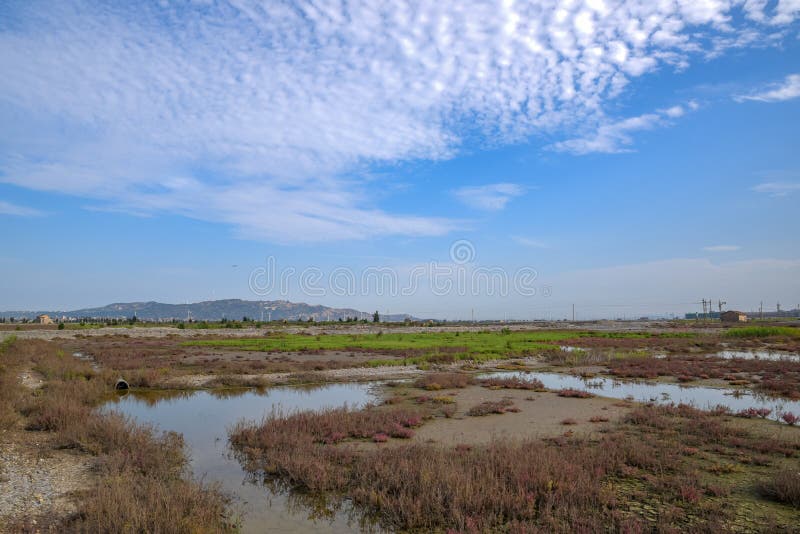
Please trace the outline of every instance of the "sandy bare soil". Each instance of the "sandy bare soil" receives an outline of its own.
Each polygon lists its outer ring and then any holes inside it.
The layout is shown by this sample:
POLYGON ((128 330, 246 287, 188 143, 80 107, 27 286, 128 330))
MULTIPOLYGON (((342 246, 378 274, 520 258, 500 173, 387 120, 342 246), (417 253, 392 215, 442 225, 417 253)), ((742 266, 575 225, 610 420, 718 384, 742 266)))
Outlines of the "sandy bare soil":
POLYGON ((590 435, 602 429, 605 424, 589 422, 590 417, 604 417, 613 422, 631 409, 617 400, 599 397, 584 399, 558 397, 555 393, 505 389, 493 390, 478 386, 471 386, 463 389, 436 392, 436 396, 442 395, 451 396, 456 400, 456 412, 452 418, 437 418, 419 428, 414 439, 440 443, 448 445, 485 443, 497 438, 542 438, 559 436, 567 432, 577 435, 590 435), (465 413, 472 407, 486 401, 497 401, 509 398, 520 411, 473 417, 465 413), (568 425, 561 424, 566 419, 573 419, 578 424, 568 425))
MULTIPOLYGON (((302 373, 281 373, 241 374, 229 375, 230 378, 246 383, 248 382, 260 385, 276 385, 285 384, 290 381, 305 377, 310 381, 316 382, 363 381, 402 379, 418 376, 424 373, 415 366, 387 366, 383 367, 371 367, 332 369, 302 373)), ((175 377, 169 380, 169 384, 174 387, 197 388, 209 387, 219 376, 210 374, 189 374, 175 377)))

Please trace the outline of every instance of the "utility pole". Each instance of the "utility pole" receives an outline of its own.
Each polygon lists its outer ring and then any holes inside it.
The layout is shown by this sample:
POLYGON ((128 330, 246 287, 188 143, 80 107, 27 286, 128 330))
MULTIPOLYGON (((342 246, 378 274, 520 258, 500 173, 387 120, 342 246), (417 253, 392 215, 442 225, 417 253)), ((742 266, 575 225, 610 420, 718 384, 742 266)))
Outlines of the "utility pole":
POLYGON ((780 303, 778 301, 776 306, 777 310, 777 312, 779 315, 781 311, 780 307, 780 303))
POLYGON ((573 302, 572 307, 572 322, 575 322, 575 306, 573 302))
POLYGON ((761 301, 760 304, 759 310, 760 320, 763 320, 763 301, 761 301))
POLYGON ((718 300, 718 306, 719 312, 721 315, 723 305, 727 304, 727 302, 725 301, 718 300))
POLYGON ((706 317, 706 301, 703 297, 702 301, 703 311, 703 319, 707 318, 706 317))
POLYGON ((471 311, 471 321, 473 324, 475 320, 474 319, 474 308, 472 308, 471 311))

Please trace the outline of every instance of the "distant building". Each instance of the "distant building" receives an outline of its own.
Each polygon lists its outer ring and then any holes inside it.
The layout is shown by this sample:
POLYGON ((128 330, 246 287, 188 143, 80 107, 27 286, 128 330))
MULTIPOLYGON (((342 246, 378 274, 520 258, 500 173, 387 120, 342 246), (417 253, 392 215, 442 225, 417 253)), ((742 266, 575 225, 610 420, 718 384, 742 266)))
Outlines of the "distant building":
POLYGON ((720 314, 720 318, 722 322, 732 322, 730 323, 739 322, 745 322, 748 320, 746 314, 742 312, 738 311, 726 311, 720 314))
POLYGON ((36 322, 39 324, 51 325, 55 323, 54 322, 48 315, 44 314, 36 317, 36 322))

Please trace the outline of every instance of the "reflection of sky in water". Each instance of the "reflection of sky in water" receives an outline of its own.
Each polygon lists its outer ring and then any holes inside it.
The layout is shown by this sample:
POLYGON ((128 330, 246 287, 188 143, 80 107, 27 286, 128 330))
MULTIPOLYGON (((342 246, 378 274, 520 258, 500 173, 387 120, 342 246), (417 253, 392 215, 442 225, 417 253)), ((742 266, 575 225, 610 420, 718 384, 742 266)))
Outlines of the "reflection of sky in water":
MULTIPOLYGON (((720 352, 703 355, 709 357, 717 357, 725 359, 743 359, 750 360, 755 359, 779 361, 800 361, 800 354, 789 352, 758 350, 743 351, 731 350, 725 350, 720 352)), ((567 352, 583 351, 588 349, 572 346, 560 346, 561 350, 567 352)), ((652 356, 659 359, 668 357, 668 354, 657 353, 652 356)), ((680 358, 680 355, 674 357, 680 358)))
POLYGON ((588 390, 600 396, 623 399, 630 396, 637 401, 653 401, 659 403, 681 403, 690 404, 701 409, 706 409, 721 405, 725 406, 736 412, 752 407, 765 407, 773 410, 772 419, 786 410, 800 415, 800 402, 782 399, 772 399, 740 390, 742 395, 738 398, 730 394, 734 391, 730 389, 688 386, 666 383, 626 382, 603 378, 585 379, 569 375, 554 373, 499 372, 481 376, 488 377, 517 376, 521 378, 539 378, 548 389, 572 388, 588 390))
POLYGON ((203 390, 189 395, 161 400, 155 403, 140 399, 131 394, 107 404, 107 408, 116 410, 136 418, 140 422, 152 423, 162 430, 171 430, 182 434, 191 452, 193 470, 197 476, 205 476, 206 482, 217 481, 222 483, 224 490, 237 496, 239 506, 244 509, 243 532, 351 532, 357 528, 348 525, 345 519, 338 517, 332 521, 310 522, 303 511, 293 513, 288 510, 284 496, 271 494, 266 488, 245 482, 246 474, 235 459, 228 457, 227 429, 241 419, 258 421, 275 407, 287 412, 347 405, 356 408, 374 399, 369 384, 335 384, 315 389, 285 388, 268 389, 262 395, 252 390, 240 395, 219 398, 203 390))

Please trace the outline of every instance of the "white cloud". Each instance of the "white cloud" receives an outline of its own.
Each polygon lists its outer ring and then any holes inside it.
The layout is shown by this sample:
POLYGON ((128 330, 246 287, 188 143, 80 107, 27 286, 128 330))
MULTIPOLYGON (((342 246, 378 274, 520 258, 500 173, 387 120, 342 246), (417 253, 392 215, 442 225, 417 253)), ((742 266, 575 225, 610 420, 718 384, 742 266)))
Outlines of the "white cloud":
POLYGON ((789 195, 800 190, 800 183, 796 182, 766 182, 757 185, 751 189, 756 192, 770 195, 776 197, 781 197, 789 195))
POLYGON ((741 250, 741 247, 737 245, 715 245, 711 246, 707 246, 702 249, 708 252, 732 252, 741 250))
POLYGON ((633 132, 650 130, 656 127, 671 124, 670 119, 677 119, 689 112, 699 109, 699 105, 694 101, 688 101, 685 106, 677 105, 664 109, 660 109, 655 112, 617 120, 602 118, 591 133, 585 136, 558 142, 551 144, 547 148, 561 152, 567 152, 577 155, 583 155, 591 153, 619 153, 632 151, 630 147, 633 143, 633 132))
POLYGON ((499 211, 504 209, 509 201, 514 198, 523 195, 526 189, 518 184, 508 183, 498 183, 479 186, 462 187, 452 192, 462 203, 476 209, 487 211, 499 211))
POLYGON ((549 245, 545 242, 541 240, 523 236, 512 236, 512 239, 517 243, 525 247, 532 248, 537 248, 541 249, 545 248, 549 248, 549 245))
MULTIPOLYGON (((609 123, 602 110, 634 79, 663 66, 684 68, 692 58, 729 46, 719 39, 737 29, 750 35, 748 47, 763 33, 759 23, 736 21, 736 1, 626 2, 618 5, 599 0, 567 3, 551 0, 496 5, 477 1, 404 3, 311 1, 302 4, 232 0, 209 3, 116 3, 112 7, 81 0, 48 4, 21 2, 4 8, 0 37, 0 92, 0 180, 33 189, 62 192, 137 211, 167 211, 234 224, 242 234, 269 240, 354 238, 388 234, 426 235, 446 233, 456 222, 380 210, 369 186, 354 184, 370 165, 452 157, 466 140, 493 145, 519 141, 537 133, 572 132, 582 124, 607 124, 596 140, 584 140, 584 150, 617 151, 631 144, 630 135, 657 122, 647 115, 609 123)), ((789 24, 797 15, 788 2, 782 2, 762 18, 773 24, 789 24)), ((753 21, 769 7, 748 4, 746 11, 753 21)))
POLYGON ((28 217, 42 216, 44 213, 36 209, 31 208, 14 204, 0 200, 0 215, 6 215, 28 217))
POLYGON ((660 123, 661 116, 651 113, 607 123, 597 127, 596 131, 586 137, 571 139, 555 143, 548 147, 553 150, 581 155, 592 153, 617 153, 630 151, 629 146, 633 141, 631 133, 651 129, 660 123))
POLYGON ((792 22, 800 16, 800 0, 779 0, 775 10, 775 15, 771 22, 774 24, 787 24, 792 22))
POLYGON ((792 74, 787 76, 781 83, 773 84, 771 87, 759 92, 747 95, 739 95, 733 98, 739 102, 746 101, 755 101, 772 103, 773 102, 779 102, 800 97, 800 74, 792 74))
POLYGON ((671 118, 678 118, 684 115, 686 110, 681 106, 677 105, 664 110, 663 109, 663 113, 667 116, 671 118))

